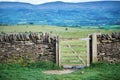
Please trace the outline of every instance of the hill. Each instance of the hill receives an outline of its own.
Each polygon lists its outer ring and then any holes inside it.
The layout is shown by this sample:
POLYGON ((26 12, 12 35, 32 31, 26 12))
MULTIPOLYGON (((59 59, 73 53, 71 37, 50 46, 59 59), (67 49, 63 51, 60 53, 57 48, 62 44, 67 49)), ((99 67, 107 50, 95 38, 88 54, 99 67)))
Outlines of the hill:
POLYGON ((116 25, 120 24, 120 1, 103 1, 93 2, 75 3, 69 3, 57 1, 58 2, 51 2, 38 5, 28 4, 30 3, 12 2, 0 2, 0 24, 3 25, 8 24, 6 25, 21 24, 34 24, 49 25, 66 26, 75 26, 79 27, 81 26, 98 25, 116 25))

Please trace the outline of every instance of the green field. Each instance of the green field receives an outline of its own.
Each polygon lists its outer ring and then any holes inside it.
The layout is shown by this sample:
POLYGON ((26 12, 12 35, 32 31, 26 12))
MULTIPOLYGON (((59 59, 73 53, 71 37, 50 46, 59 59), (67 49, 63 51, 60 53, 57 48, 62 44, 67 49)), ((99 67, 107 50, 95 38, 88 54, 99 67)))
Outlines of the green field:
POLYGON ((15 26, 0 26, 0 32, 7 32, 5 33, 14 32, 14 33, 21 32, 48 32, 54 35, 58 35, 57 34, 62 38, 82 38, 87 37, 88 34, 96 33, 99 32, 104 33, 108 33, 120 31, 119 29, 102 29, 92 28, 94 29, 90 28, 78 28, 64 27, 53 26, 49 26, 35 25, 17 25, 15 26))
MULTIPOLYGON (((82 69, 79 70, 70 74, 56 75, 49 74, 44 74, 41 72, 50 69, 59 69, 56 67, 52 65, 54 64, 45 64, 39 65, 42 63, 38 64, 38 63, 31 66, 30 67, 26 66, 22 66, 14 64, 4 64, 0 63, 0 80, 119 80, 120 78, 120 63, 116 64, 99 63, 93 64, 89 67, 82 69), (82 70, 85 73, 81 74, 82 70)), ((61 39, 62 38, 86 38, 88 34, 91 34, 99 32, 103 33, 107 33, 116 32, 120 31, 120 30, 114 29, 98 29, 94 27, 93 29, 83 28, 78 28, 62 27, 52 26, 28 25, 17 25, 15 26, 0 26, 0 32, 3 33, 8 33, 29 32, 39 32, 39 33, 43 32, 47 32, 51 34, 52 35, 59 35, 61 39)), ((77 56, 74 54, 70 54, 73 52, 69 49, 71 48, 66 47, 66 45, 79 45, 77 46, 71 47, 78 53, 80 53, 79 55, 85 58, 83 58, 86 62, 86 57, 85 59, 86 54, 83 52, 86 52, 86 42, 84 41, 64 41, 60 40, 60 44, 61 48, 62 58, 63 64, 64 64, 64 60, 70 61, 68 60, 70 59, 63 56, 77 56), (83 48, 79 48, 78 46, 81 45, 85 47, 83 48)), ((73 58, 73 60, 76 60, 76 58, 73 58)), ((70 63, 65 63, 65 64, 69 64, 70 63)), ((79 64, 78 62, 77 64, 79 64)))

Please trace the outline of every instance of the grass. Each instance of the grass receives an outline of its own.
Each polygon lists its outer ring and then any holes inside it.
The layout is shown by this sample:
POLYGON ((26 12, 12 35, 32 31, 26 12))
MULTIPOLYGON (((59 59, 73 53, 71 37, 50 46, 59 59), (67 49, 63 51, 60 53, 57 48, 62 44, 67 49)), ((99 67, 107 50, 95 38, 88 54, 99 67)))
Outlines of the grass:
POLYGON ((6 32, 4 33, 15 32, 13 33, 20 32, 31 32, 29 31, 36 32, 48 32, 54 35, 58 34, 61 38, 82 38, 87 37, 88 34, 91 34, 97 32, 106 33, 117 32, 120 30, 114 29, 106 29, 108 30, 102 29, 98 29, 94 28, 96 29, 81 28, 74 28, 68 27, 67 26, 68 30, 66 30, 66 27, 62 27, 52 26, 38 25, 17 25, 13 26, 0 26, 0 32, 6 32))
MULTIPOLYGON (((97 63, 93 64, 89 67, 88 67, 81 69, 69 74, 58 75, 52 74, 46 74, 42 73, 43 71, 48 70, 48 68, 44 68, 44 69, 39 67, 38 65, 37 68, 34 68, 31 66, 27 67, 16 64, 4 64, 0 63, 0 80, 119 80, 120 78, 120 63, 113 64, 103 63, 97 63)), ((49 66, 53 66, 53 64, 47 65, 42 63, 41 67, 42 66, 44 66, 42 65, 49 67, 49 69, 53 69, 53 68, 49 66)), ((41 63, 36 63, 32 66, 36 65, 41 64, 41 63)))

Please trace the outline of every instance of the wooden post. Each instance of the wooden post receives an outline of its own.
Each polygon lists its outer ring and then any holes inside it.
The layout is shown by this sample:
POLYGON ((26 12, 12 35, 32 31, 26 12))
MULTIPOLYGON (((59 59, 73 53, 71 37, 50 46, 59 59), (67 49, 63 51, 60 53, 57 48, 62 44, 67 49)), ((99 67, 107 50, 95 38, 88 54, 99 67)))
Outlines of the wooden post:
POLYGON ((59 50, 58 49, 59 55, 59 68, 61 65, 61 55, 60 48, 61 50, 60 42, 60 38, 58 36, 58 38, 59 42, 58 40, 59 45, 57 46, 59 46, 58 48, 59 50))
POLYGON ((86 40, 87 42, 86 41, 87 49, 87 59, 86 66, 90 66, 90 50, 89 52, 90 48, 90 39, 88 34, 88 39, 86 40))
POLYGON ((93 51, 92 56, 92 61, 93 63, 98 61, 97 58, 97 33, 94 33, 92 36, 92 53, 93 51))
POLYGON ((59 36, 56 36, 56 63, 59 67, 61 63, 60 59, 60 55, 59 44, 59 36))

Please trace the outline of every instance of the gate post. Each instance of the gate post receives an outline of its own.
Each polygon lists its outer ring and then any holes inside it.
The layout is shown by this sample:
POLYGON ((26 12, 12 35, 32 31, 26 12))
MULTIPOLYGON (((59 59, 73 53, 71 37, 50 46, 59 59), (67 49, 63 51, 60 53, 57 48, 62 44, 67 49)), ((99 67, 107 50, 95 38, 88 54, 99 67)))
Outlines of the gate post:
POLYGON ((59 36, 57 34, 56 39, 56 63, 59 67, 61 64, 61 60, 60 57, 61 59, 60 54, 60 49, 59 45, 60 47, 59 40, 59 36))
POLYGON ((94 33, 92 36, 92 61, 93 63, 98 61, 97 56, 97 36, 102 34, 100 33, 94 33))
POLYGON ((92 37, 92 53, 93 51, 92 56, 92 61, 93 63, 98 61, 97 58, 97 33, 94 33, 92 37))
POLYGON ((90 48, 89 45, 90 47, 90 39, 88 34, 88 38, 86 44, 87 42, 86 46, 87 44, 87 61, 86 66, 90 66, 90 50, 89 52, 90 48))

